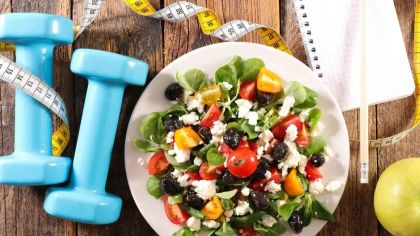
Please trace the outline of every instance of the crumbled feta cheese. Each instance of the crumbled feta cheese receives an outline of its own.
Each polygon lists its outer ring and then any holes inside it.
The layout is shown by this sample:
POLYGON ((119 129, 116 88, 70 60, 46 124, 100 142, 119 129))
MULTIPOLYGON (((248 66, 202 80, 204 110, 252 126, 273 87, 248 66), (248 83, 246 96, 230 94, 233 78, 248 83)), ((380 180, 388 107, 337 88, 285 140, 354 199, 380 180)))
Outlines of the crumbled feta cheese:
POLYGON ((179 118, 183 121, 184 124, 189 125, 194 125, 198 124, 199 119, 198 115, 194 112, 193 112, 186 114, 179 118))
POLYGON ((275 183, 274 180, 272 180, 265 186, 264 190, 266 191, 273 192, 271 193, 276 192, 281 190, 281 188, 280 184, 275 183))
POLYGON ((261 219, 262 224, 265 226, 270 228, 277 222, 275 218, 270 215, 266 214, 267 215, 264 215, 261 219))
POLYGON ((284 164, 284 162, 280 162, 277 167, 279 170, 283 168, 284 164))
POLYGON ((259 160, 262 156, 264 152, 264 146, 259 146, 257 149, 257 159, 259 160))
POLYGON ((288 174, 288 168, 289 168, 287 164, 283 163, 284 164, 282 168, 282 177, 286 177, 288 174))
POLYGON ((199 231, 201 227, 201 223, 200 219, 197 218, 193 216, 189 218, 188 218, 187 222, 187 226, 189 227, 191 231, 199 231))
POLYGON ((244 187, 243 189, 242 187, 241 194, 244 196, 249 196, 250 192, 250 189, 248 187, 244 187))
POLYGON ((258 137, 261 142, 266 143, 271 141, 274 137, 273 133, 268 129, 264 131, 258 136, 258 137))
POLYGON ((281 200, 279 199, 275 201, 276 208, 278 208, 286 203, 286 200, 281 200))
POLYGON ((195 187, 194 190, 200 198, 206 200, 212 197, 216 194, 216 181, 214 180, 208 181, 210 180, 197 180, 192 182, 192 185, 195 187))
POLYGON ((279 114, 280 117, 286 117, 288 114, 290 110, 293 106, 295 102, 295 100, 293 96, 288 96, 284 99, 283 104, 278 114, 279 114))
POLYGON ((324 186, 320 180, 318 180, 310 182, 309 187, 309 192, 312 194, 317 195, 321 194, 324 190, 324 186))
POLYGON ((248 202, 239 200, 238 203, 238 204, 234 209, 235 215, 242 216, 240 215, 244 215, 248 213, 253 213, 253 211, 251 207, 250 207, 248 202))
POLYGON ((311 110, 312 109, 304 109, 304 111, 303 109, 299 115, 300 120, 303 122, 305 122, 307 118, 308 117, 311 110))
POLYGON ((166 143, 170 144, 171 143, 175 140, 173 139, 174 137, 174 132, 172 131, 168 133, 166 137, 166 143))
POLYGON ((202 166, 200 165, 204 162, 203 161, 201 158, 197 157, 195 157, 194 162, 193 160, 194 165, 198 166, 202 166))
POLYGON ((296 126, 293 124, 292 124, 288 126, 286 130, 286 135, 284 140, 287 141, 292 142, 296 139, 298 134, 298 130, 296 126))
POLYGON ((297 167, 301 158, 301 154, 298 151, 295 143, 294 142, 290 142, 286 141, 284 142, 288 147, 288 153, 284 162, 286 167, 288 168, 297 167))
POLYGON ((191 181, 189 181, 189 177, 190 178, 188 174, 182 174, 179 170, 175 169, 171 174, 176 178, 178 183, 179 183, 181 187, 186 187, 190 185, 191 185, 191 181))
POLYGON ((267 180, 271 179, 272 175, 270 171, 268 169, 265 173, 265 175, 264 175, 267 180))
POLYGON ((203 221, 202 223, 205 227, 206 226, 211 229, 214 228, 218 228, 220 225, 220 223, 214 220, 205 220, 207 221, 203 221))
POLYGON ((235 210, 229 209, 224 211, 224 215, 225 217, 229 218, 233 216, 234 211, 235 210))
POLYGON ((175 158, 178 164, 179 163, 183 163, 189 160, 191 151, 191 149, 187 149, 183 150, 179 149, 176 143, 174 143, 174 148, 175 158))
POLYGON ((306 172, 305 170, 308 160, 308 158, 304 155, 301 154, 300 159, 298 164, 299 166, 298 171, 302 174, 306 176, 306 172))
POLYGON ((241 118, 245 118, 246 116, 249 112, 253 105, 252 102, 249 101, 244 99, 238 99, 234 102, 238 105, 238 117, 241 118))
POLYGON ((204 105, 202 103, 202 95, 200 94, 195 95, 197 96, 189 96, 187 99, 187 110, 191 111, 192 110, 197 109, 201 114, 204 110, 204 105))
POLYGON ((257 126, 256 125, 254 129, 256 132, 260 132, 262 128, 263 127, 257 126))
POLYGON ((249 111, 245 117, 245 119, 247 119, 249 124, 252 125, 257 125, 258 121, 258 113, 254 111, 250 111, 250 113, 249 111))
POLYGON ((233 87, 233 85, 227 82, 222 82, 223 86, 228 90, 231 90, 233 87))
POLYGON ((332 181, 325 186, 325 190, 330 192, 334 192, 340 188, 341 186, 341 182, 337 181, 332 181))
POLYGON ((218 120, 213 123, 213 126, 210 131, 213 136, 211 142, 213 143, 217 143, 221 141, 224 134, 226 130, 227 124, 222 124, 224 123, 218 120))
POLYGON ((176 154, 174 149, 170 149, 172 150, 168 150, 168 154, 173 156, 174 155, 176 154))
POLYGON ((264 114, 268 111, 264 108, 260 108, 257 112, 260 116, 266 115, 264 114))

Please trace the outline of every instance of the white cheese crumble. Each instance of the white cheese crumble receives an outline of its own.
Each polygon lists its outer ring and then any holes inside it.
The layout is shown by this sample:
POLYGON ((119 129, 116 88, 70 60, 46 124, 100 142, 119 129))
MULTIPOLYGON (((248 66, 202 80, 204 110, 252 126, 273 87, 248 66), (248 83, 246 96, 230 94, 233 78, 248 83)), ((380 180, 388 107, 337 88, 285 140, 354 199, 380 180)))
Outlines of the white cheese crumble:
POLYGON ((286 141, 284 142, 288 147, 288 153, 284 162, 284 164, 283 168, 288 168, 297 167, 299 164, 300 159, 301 161, 301 155, 298 151, 295 143, 294 142, 290 142, 286 141))
POLYGON ((301 154, 300 159, 298 164, 299 166, 298 171, 302 174, 306 176, 306 172, 305 169, 308 162, 308 158, 305 156, 301 154))
POLYGON ((288 174, 288 167, 289 169, 288 164, 287 166, 284 162, 283 164, 282 169, 282 177, 286 177, 288 174))
POLYGON ((261 142, 266 143, 271 141, 274 137, 273 133, 268 129, 264 131, 258 136, 258 137, 261 142))
POLYGON ((276 219, 270 215, 266 214, 267 215, 264 215, 261 219, 262 224, 267 227, 271 228, 275 223, 277 223, 276 219))
POLYGON ((260 132, 262 128, 263 127, 257 126, 256 125, 254 129, 256 132, 260 132))
POLYGON ((206 200, 212 197, 216 194, 216 181, 214 180, 209 181, 209 180, 197 180, 192 182, 192 185, 195 187, 194 190, 200 198, 206 200))
POLYGON ((205 226, 206 226, 211 229, 214 228, 218 228, 220 225, 220 223, 214 220, 206 220, 201 223, 205 226))
POLYGON ((229 218, 233 216, 234 211, 235 210, 229 209, 224 211, 224 215, 225 217, 229 218))
POLYGON ((309 192, 312 194, 317 195, 321 194, 324 190, 324 186, 320 180, 318 180, 310 182, 309 187, 309 192))
POLYGON ((340 188, 341 186, 341 182, 339 181, 332 181, 325 186, 325 190, 329 192, 334 192, 340 188))
POLYGON ((178 164, 179 163, 183 163, 189 160, 191 151, 191 149, 187 149, 183 150, 179 149, 176 143, 174 143, 174 149, 175 158, 178 164))
POLYGON ((250 113, 249 111, 245 117, 245 119, 247 119, 249 124, 251 125, 255 125, 253 126, 257 125, 258 121, 258 113, 254 111, 250 111, 250 113))
POLYGON ((204 105, 202 103, 202 95, 200 94, 195 95, 197 96, 189 96, 187 99, 187 110, 191 111, 192 110, 197 109, 201 114, 204 110, 204 105))
POLYGON ((264 152, 264 146, 259 146, 257 149, 257 159, 259 160, 262 156, 264 152))
POLYGON ((211 142, 213 143, 217 143, 221 141, 224 134, 225 133, 227 124, 222 124, 224 123, 219 120, 213 123, 213 126, 210 131, 213 136, 211 142))
POLYGON ((304 109, 304 111, 303 109, 299 115, 299 119, 300 117, 301 122, 305 122, 307 118, 308 117, 311 110, 312 109, 304 109))
POLYGON ((275 201, 276 208, 278 208, 286 203, 286 200, 281 200, 279 199, 275 201))
POLYGON ((240 215, 244 215, 248 213, 253 213, 253 211, 251 207, 250 207, 248 202, 239 200, 238 203, 238 204, 234 209, 235 215, 242 216, 240 215))
POLYGON ((265 173, 265 175, 264 175, 267 180, 271 179, 272 175, 270 171, 268 169, 265 173))
POLYGON ((238 105, 238 117, 241 118, 245 118, 247 114, 248 114, 251 109, 253 105, 253 103, 247 100, 243 99, 238 99, 234 102, 238 105))
POLYGON ((280 117, 286 117, 289 113, 290 110, 293 106, 295 102, 295 100, 293 96, 288 96, 284 99, 283 104, 279 112, 278 113, 280 117))
POLYGON ((266 114, 267 110, 265 108, 261 108, 256 112, 261 116, 262 116, 266 114))
POLYGON ((194 125, 198 124, 199 118, 199 117, 195 112, 191 112, 191 113, 186 114, 180 117, 180 118, 183 122, 184 124, 189 125, 194 125))
POLYGON ((274 180, 272 180, 265 186, 264 190, 270 192, 276 192, 281 190, 281 185, 274 182, 274 180))
POLYGON ((297 137, 298 135, 298 131, 297 127, 293 124, 292 124, 288 126, 286 130, 286 135, 284 140, 289 142, 293 142, 297 137))
POLYGON ((193 160, 194 165, 198 166, 202 166, 201 165, 203 162, 203 160, 197 157, 195 157, 194 162, 193 160))
POLYGON ((201 223, 200 219, 197 218, 193 216, 189 218, 188 218, 187 222, 187 226, 192 230, 190 231, 199 231, 201 227, 201 223))
POLYGON ((233 85, 227 82, 222 82, 222 84, 227 90, 231 90, 233 87, 233 85))
POLYGON ((168 133, 166 137, 166 143, 170 144, 171 143, 174 141, 174 132, 172 131, 168 133))
POLYGON ((186 187, 190 185, 191 185, 191 181, 189 181, 189 177, 190 178, 188 174, 182 174, 179 170, 175 169, 171 174, 176 178, 178 183, 179 183, 181 187, 186 187))
POLYGON ((250 189, 248 187, 244 187, 243 189, 242 187, 241 194, 244 196, 249 196, 250 192, 250 189))

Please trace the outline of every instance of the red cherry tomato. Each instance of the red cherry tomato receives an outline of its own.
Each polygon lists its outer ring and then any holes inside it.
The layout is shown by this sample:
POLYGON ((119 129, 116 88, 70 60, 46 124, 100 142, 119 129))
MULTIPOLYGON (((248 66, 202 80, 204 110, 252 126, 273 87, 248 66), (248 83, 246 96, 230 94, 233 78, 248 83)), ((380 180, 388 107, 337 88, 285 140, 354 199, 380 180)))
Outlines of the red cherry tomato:
POLYGON ((227 145, 228 144, 222 143, 220 147, 220 152, 223 154, 229 154, 234 151, 227 145))
POLYGON ((239 229, 238 231, 240 236, 256 236, 257 234, 255 230, 254 231, 253 227, 249 227, 251 228, 243 229, 239 229))
POLYGON ((318 168, 312 165, 312 163, 308 162, 305 168, 306 174, 307 174, 306 177, 309 181, 315 181, 315 180, 323 178, 322 174, 320 173, 318 168))
POLYGON ((248 148, 242 148, 236 150, 229 155, 227 162, 227 167, 230 173, 235 176, 240 178, 244 178, 248 177, 254 173, 256 169, 258 164, 258 160, 255 152, 248 148))
POLYGON ((248 141, 248 145, 250 146, 250 149, 256 153, 257 153, 258 146, 257 145, 255 142, 248 141))
POLYGON ((167 160, 163 151, 159 151, 152 156, 148 164, 148 168, 150 176, 151 175, 155 175, 159 174, 163 172, 169 168, 170 164, 167 160))
POLYGON ((214 104, 210 106, 210 107, 203 119, 200 121, 200 125, 204 127, 210 128, 212 127, 214 122, 218 120, 219 120, 220 116, 221 116, 221 112, 217 105, 214 104))
POLYGON ((249 141, 242 140, 244 139, 241 139, 238 145, 237 149, 244 148, 250 148, 250 146, 248 142, 249 141))
POLYGON ((297 127, 298 132, 300 132, 302 128, 302 123, 299 117, 300 116, 293 115, 289 115, 280 121, 275 124, 272 129, 272 132, 276 138, 279 138, 284 139, 286 135, 286 131, 289 126, 293 124, 294 125, 297 127))
POLYGON ((192 172, 188 171, 184 173, 188 174, 190 180, 200 180, 202 179, 199 173, 200 172, 192 172))
POLYGON ((222 173, 224 169, 224 165, 216 166, 211 165, 207 162, 205 162, 200 166, 199 173, 200 177, 205 180, 213 180, 218 178, 222 173))
POLYGON ((239 95, 242 99, 245 99, 254 102, 256 101, 257 83, 257 81, 255 80, 253 81, 243 81, 240 86, 239 95))
POLYGON ((310 133, 309 128, 309 126, 305 123, 304 123, 301 130, 298 134, 298 136, 295 141, 296 144, 302 147, 308 147, 310 145, 311 141, 310 133))
POLYGON ((187 212, 183 211, 178 204, 169 204, 168 201, 168 195, 165 195, 163 201, 164 199, 164 207, 167 218, 174 224, 181 224, 185 223, 190 216, 187 212))
POLYGON ((279 143, 279 140, 275 138, 274 138, 270 141, 270 145, 267 150, 266 153, 270 154, 271 153, 274 146, 279 143))
POLYGON ((273 180, 276 184, 280 184, 281 180, 281 177, 279 173, 275 167, 271 167, 270 169, 271 177, 270 179, 265 178, 265 177, 254 181, 251 183, 250 188, 256 190, 260 191, 264 191, 265 187, 269 182, 273 180))

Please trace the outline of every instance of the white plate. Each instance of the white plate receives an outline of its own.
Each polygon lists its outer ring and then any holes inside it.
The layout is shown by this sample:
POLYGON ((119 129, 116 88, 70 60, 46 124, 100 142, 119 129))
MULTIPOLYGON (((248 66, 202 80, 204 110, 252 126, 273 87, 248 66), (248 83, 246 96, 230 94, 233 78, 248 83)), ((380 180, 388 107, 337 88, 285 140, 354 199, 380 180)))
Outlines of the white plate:
MULTIPOLYGON (((146 188, 146 182, 148 178, 147 162, 151 154, 145 154, 137 150, 133 145, 133 140, 140 137, 138 129, 142 119, 149 113, 166 109, 170 104, 163 94, 167 85, 175 81, 175 75, 178 70, 184 72, 192 68, 200 68, 212 79, 217 68, 227 63, 236 55, 246 58, 256 57, 261 58, 269 69, 275 72, 286 81, 296 80, 316 91, 319 97, 318 102, 323 114, 321 121, 327 126, 322 132, 336 156, 328 161, 321 169, 324 176, 324 183, 334 180, 340 181, 342 185, 335 193, 324 193, 319 197, 331 211, 335 210, 341 198, 347 179, 349 164, 349 141, 345 122, 337 103, 327 88, 317 76, 305 65, 296 59, 284 53, 269 47, 257 44, 256 43, 224 43, 216 44, 197 49, 175 60, 161 71, 152 81, 145 90, 134 108, 128 127, 125 145, 125 165, 129 186, 134 199, 143 216, 155 231, 160 235, 171 235, 180 227, 171 223, 165 215, 162 201, 157 200, 148 194, 146 188), (140 159, 145 160, 145 165, 140 165, 140 159)), ((326 223, 322 221, 314 220, 309 226, 304 228, 302 235, 315 235, 326 223)), ((285 235, 293 233, 289 230, 285 235)))

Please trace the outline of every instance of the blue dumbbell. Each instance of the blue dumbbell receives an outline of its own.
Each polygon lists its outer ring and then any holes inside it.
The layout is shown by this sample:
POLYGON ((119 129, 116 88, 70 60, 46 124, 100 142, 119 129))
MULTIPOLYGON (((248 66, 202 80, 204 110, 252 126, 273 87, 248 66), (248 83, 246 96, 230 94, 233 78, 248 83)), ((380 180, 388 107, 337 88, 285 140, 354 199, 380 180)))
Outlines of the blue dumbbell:
MULTIPOLYGON (((45 185, 61 183, 67 180, 72 159, 52 156, 52 114, 48 109, 30 96, 16 88, 15 107, 15 142, 14 153, 8 156, 0 157, 0 184, 23 185, 45 185)), ((16 63, 42 80, 51 87, 53 81, 52 77, 53 51, 55 46, 59 44, 69 44, 73 42, 73 24, 71 20, 61 16, 33 13, 14 13, 0 15, 0 40, 16 44, 16 63)))
POLYGON ((123 201, 117 196, 105 192, 105 187, 121 106, 124 90, 127 84, 138 85, 144 85, 148 71, 148 65, 141 61, 114 53, 88 49, 79 49, 74 52, 71 63, 71 72, 86 77, 89 81, 74 158, 70 184, 65 187, 53 187, 48 190, 44 204, 45 211, 51 215, 79 222, 93 224, 107 224, 116 221, 119 217, 123 201))

